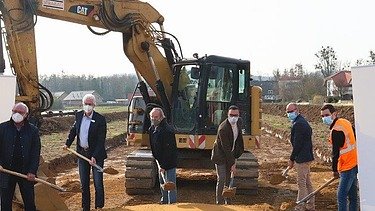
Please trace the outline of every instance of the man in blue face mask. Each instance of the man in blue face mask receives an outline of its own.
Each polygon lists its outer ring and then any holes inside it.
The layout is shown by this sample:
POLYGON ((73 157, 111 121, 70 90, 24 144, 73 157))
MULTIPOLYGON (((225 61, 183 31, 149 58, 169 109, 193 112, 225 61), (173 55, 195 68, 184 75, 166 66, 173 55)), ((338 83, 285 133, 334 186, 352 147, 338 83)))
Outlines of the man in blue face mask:
MULTIPOLYGON (((288 119, 292 122, 291 135, 291 143, 293 148, 288 165, 290 169, 296 167, 297 174, 297 178, 298 192, 297 201, 302 199, 313 191, 313 189, 310 177, 310 165, 314 158, 313 154, 312 137, 312 130, 309 124, 302 115, 300 115, 298 108, 296 103, 289 103, 286 107, 286 111, 288 119)), ((295 210, 315 210, 315 198, 313 197, 305 204, 301 204, 296 206, 295 210)))
POLYGON ((358 183, 357 178, 358 170, 357 153, 355 131, 351 123, 346 119, 338 117, 336 109, 332 104, 325 104, 321 109, 321 115, 323 123, 329 126, 331 131, 329 137, 329 141, 332 146, 332 173, 335 178, 340 178, 339 186, 337 192, 338 211, 344 211, 348 210, 353 211, 357 211, 359 207, 358 192, 358 183))

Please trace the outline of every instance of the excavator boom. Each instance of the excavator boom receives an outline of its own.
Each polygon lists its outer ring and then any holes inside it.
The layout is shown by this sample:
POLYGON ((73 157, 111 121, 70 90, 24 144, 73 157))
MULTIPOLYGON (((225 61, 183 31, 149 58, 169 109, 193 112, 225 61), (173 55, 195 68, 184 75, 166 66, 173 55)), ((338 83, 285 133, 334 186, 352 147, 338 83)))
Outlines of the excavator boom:
MULTIPOLYGON (((171 92, 172 74, 170 66, 175 58, 169 57, 170 62, 164 57, 157 47, 158 44, 165 46, 164 40, 166 40, 163 31, 163 16, 148 3, 134 0, 115 0, 117 1, 103 0, 82 1, 54 0, 5 0, 0 2, 0 6, 5 28, 7 47, 11 60, 11 66, 18 79, 20 96, 16 97, 18 101, 26 102, 30 108, 32 116, 39 116, 40 112, 49 108, 48 100, 43 100, 45 93, 40 94, 39 88, 43 88, 38 82, 37 59, 35 43, 35 35, 34 26, 37 22, 37 17, 39 16, 85 25, 94 33, 98 33, 92 27, 102 28, 108 31, 122 32, 123 36, 123 45, 126 56, 133 64, 140 79, 144 79, 147 83, 154 91, 160 101, 164 101, 168 106, 171 96, 171 92), (162 89, 157 89, 157 84, 162 85, 162 89), (160 29, 156 29, 154 25, 159 25, 160 29)), ((166 52, 167 56, 173 54, 166 52)))
MULTIPOLYGON (((247 194, 256 192, 257 187, 258 167, 257 160, 249 151, 255 144, 255 137, 260 134, 261 102, 260 98, 261 88, 251 86, 250 61, 213 55, 206 55, 200 58, 195 54, 191 60, 180 57, 163 26, 164 17, 148 3, 136 0, 1 0, 0 8, 5 27, 6 41, 5 45, 11 60, 11 66, 19 84, 19 94, 16 101, 23 101, 29 106, 32 117, 40 118, 40 112, 49 108, 52 102, 51 93, 38 83, 37 59, 34 28, 39 16, 79 24, 86 25, 91 32, 98 35, 103 35, 111 31, 122 33, 123 49, 126 56, 133 64, 139 81, 138 87, 143 98, 132 101, 127 128, 129 133, 128 143, 140 141, 143 146, 149 146, 147 130, 150 125, 148 111, 153 107, 163 107, 168 121, 175 130, 179 155, 178 168, 212 168, 213 164, 209 160, 218 127, 226 118, 226 113, 230 105, 236 104, 240 109, 244 124, 242 130, 245 142, 244 147, 246 151, 238 160, 237 192, 247 194), (147 85, 155 92, 156 98, 149 96, 147 85), (100 33, 95 28, 101 28, 100 33)), ((139 194, 152 193, 157 179, 157 174, 155 161, 149 149, 143 149, 134 152, 127 158, 125 178, 126 190, 127 194, 139 194)))

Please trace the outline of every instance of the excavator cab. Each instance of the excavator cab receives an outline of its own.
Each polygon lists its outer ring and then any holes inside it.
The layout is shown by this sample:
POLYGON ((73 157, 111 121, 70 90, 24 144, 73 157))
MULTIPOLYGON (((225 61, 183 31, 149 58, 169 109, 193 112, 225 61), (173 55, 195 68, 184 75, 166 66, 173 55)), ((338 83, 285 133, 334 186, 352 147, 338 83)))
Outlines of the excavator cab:
POLYGON ((248 61, 215 56, 208 56, 200 59, 182 62, 184 63, 174 65, 174 81, 172 90, 172 108, 171 123, 174 127, 177 133, 200 134, 212 135, 216 134, 219 124, 226 119, 228 107, 233 104, 240 106, 241 116, 244 120, 243 132, 250 135, 250 108, 251 96, 250 89, 245 87, 250 87, 250 62, 248 61))

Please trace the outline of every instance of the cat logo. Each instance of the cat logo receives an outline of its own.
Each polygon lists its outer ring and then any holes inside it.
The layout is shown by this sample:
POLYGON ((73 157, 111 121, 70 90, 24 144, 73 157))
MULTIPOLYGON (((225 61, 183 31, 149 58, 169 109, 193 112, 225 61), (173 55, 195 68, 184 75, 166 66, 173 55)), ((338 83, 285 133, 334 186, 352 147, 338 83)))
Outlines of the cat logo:
POLYGON ((69 8, 69 12, 75 13, 81 15, 88 16, 93 11, 94 7, 95 6, 89 5, 74 5, 69 8))

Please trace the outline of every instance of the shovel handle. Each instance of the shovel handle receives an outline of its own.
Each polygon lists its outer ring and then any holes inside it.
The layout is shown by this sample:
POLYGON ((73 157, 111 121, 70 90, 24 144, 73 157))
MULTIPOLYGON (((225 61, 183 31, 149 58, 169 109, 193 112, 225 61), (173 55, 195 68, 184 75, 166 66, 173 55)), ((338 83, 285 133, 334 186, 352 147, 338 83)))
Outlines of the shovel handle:
POLYGON ((296 202, 297 205, 307 201, 321 190, 327 186, 331 183, 337 178, 333 177, 324 184, 314 191, 312 192, 302 199, 296 202))
POLYGON ((161 176, 164 183, 165 185, 166 181, 164 175, 164 173, 160 173, 160 170, 161 168, 159 163, 158 160, 155 159, 155 160, 157 164, 159 173, 161 176))
POLYGON ((284 171, 283 169, 282 175, 283 177, 287 176, 289 169, 290 171, 290 166, 288 166, 284 171))
POLYGON ((234 173, 235 172, 231 171, 230 181, 229 186, 231 189, 233 187, 234 179, 234 173))
MULTIPOLYGON (((67 151, 68 149, 68 151, 73 153, 74 154, 90 163, 91 161, 91 160, 77 152, 76 151, 69 148, 66 148, 67 151)), ((102 168, 96 164, 93 164, 91 165, 95 167, 101 172, 105 171, 102 169, 104 168, 102 168)))
MULTIPOLYGON (((51 187, 55 189, 60 191, 65 192, 66 190, 54 184, 48 182, 39 178, 35 178, 35 181, 41 183, 42 183, 51 187)), ((27 175, 22 174, 17 172, 6 169, 5 169, 2 167, 0 167, 0 171, 1 171, 5 173, 20 177, 26 179, 28 178, 27 175)))

